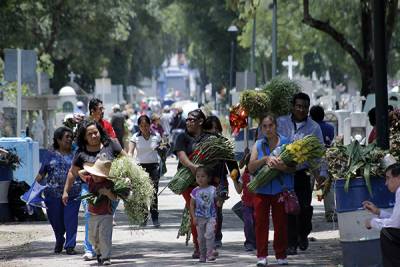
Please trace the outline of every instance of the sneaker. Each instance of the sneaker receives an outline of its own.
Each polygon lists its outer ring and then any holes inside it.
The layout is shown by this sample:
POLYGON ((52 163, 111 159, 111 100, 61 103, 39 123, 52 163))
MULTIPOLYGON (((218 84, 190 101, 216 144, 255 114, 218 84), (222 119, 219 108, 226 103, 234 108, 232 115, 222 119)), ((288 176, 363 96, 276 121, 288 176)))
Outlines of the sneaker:
POLYGON ((256 266, 259 267, 263 267, 267 266, 267 258, 258 258, 258 260, 256 266))
POLYGON ((212 255, 208 257, 207 258, 207 262, 214 261, 216 260, 216 257, 212 255))
POLYGON ((102 265, 111 265, 111 263, 110 259, 103 259, 102 261, 102 265))
POLYGON ((285 257, 284 259, 277 259, 277 264, 280 265, 288 265, 288 261, 285 257))
POLYGON ((85 253, 82 257, 84 261, 88 261, 96 259, 95 258, 95 256, 90 252, 85 252, 85 253))
POLYGON ((299 249, 303 251, 307 250, 307 249, 309 245, 309 241, 307 237, 303 238, 300 238, 298 245, 299 243, 299 249))
POLYGON ((63 244, 56 244, 54 248, 54 253, 57 254, 61 253, 63 249, 63 244))
POLYGON ((158 219, 153 219, 153 226, 156 228, 160 227, 160 223, 159 223, 158 219))
POLYGON ((290 255, 297 255, 297 248, 295 247, 288 247, 287 249, 287 253, 285 254, 290 255))
POLYGON ((99 254, 96 256, 98 264, 101 264, 102 263, 101 254, 99 254))
POLYGON ((211 254, 212 256, 217 257, 219 256, 219 252, 215 249, 214 249, 211 254))
POLYGON ((192 258, 195 259, 199 259, 200 257, 200 252, 198 250, 194 250, 193 255, 192 253, 192 258))
POLYGON ((206 262, 206 257, 204 256, 200 256, 199 258, 199 262, 203 263, 206 262))
POLYGON ((75 248, 69 247, 67 248, 66 249, 66 254, 69 255, 75 255, 78 253, 73 249, 75 248))
POLYGON ((247 244, 244 244, 245 251, 249 251, 248 252, 256 250, 255 249, 255 247, 251 244, 245 243, 247 244))

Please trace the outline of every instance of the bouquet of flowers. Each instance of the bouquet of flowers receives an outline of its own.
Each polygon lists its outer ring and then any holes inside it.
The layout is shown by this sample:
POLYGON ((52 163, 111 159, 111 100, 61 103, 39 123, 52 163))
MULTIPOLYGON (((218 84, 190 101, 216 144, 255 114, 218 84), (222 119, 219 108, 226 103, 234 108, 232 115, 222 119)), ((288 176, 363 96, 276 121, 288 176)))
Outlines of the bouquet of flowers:
MULTIPOLYGON (((109 174, 113 182, 113 188, 110 190, 120 198, 124 203, 124 210, 131 224, 136 225, 143 223, 147 217, 147 210, 152 200, 154 191, 151 181, 147 172, 144 171, 143 168, 134 163, 132 159, 128 157, 119 157, 112 162, 111 168, 109 174)), ((81 199, 86 199, 91 203, 96 204, 103 196, 99 196, 92 193, 89 193, 81 197, 81 199)))
MULTIPOLYGON (((190 156, 191 161, 195 164, 200 165, 213 165, 217 163, 222 160, 235 160, 234 146, 233 142, 221 136, 217 136, 211 135, 204 141, 196 145, 194 151, 190 156)), ((189 186, 195 184, 195 178, 190 169, 186 167, 181 167, 177 172, 173 178, 168 185, 169 189, 176 194, 180 194, 186 190, 189 186)))
MULTIPOLYGON (((288 166, 293 166, 301 164, 307 162, 311 165, 309 166, 314 169, 318 167, 318 160, 324 156, 325 150, 324 146, 320 143, 318 138, 312 135, 307 135, 307 136, 290 144, 283 146, 282 150, 279 154, 279 158, 288 166)), ((248 189, 253 192, 260 187, 270 182, 278 175, 280 171, 265 165, 259 171, 253 179, 248 185, 248 189)))

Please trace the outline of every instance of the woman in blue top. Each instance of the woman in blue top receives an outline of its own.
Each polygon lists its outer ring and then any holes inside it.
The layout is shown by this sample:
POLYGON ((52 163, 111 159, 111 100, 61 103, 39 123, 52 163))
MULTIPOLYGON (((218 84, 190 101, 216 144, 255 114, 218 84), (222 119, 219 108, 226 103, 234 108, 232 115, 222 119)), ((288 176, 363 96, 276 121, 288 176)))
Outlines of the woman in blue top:
POLYGON ((288 143, 288 139, 282 136, 277 133, 277 127, 276 118, 270 114, 261 119, 261 131, 265 137, 256 141, 252 149, 250 160, 248 166, 249 171, 253 174, 266 164, 283 172, 267 184, 257 189, 253 200, 255 215, 256 244, 258 261, 257 266, 267 266, 269 219, 270 209, 272 212, 272 217, 274 228, 274 238, 273 245, 278 265, 287 265, 286 252, 288 243, 287 234, 287 215, 284 209, 284 204, 278 201, 284 187, 289 190, 293 190, 293 176, 287 172, 294 171, 294 169, 288 167, 274 155, 273 150, 283 145, 288 143))
POLYGON ((75 199, 80 196, 81 187, 81 183, 80 179, 75 180, 70 192, 71 199, 65 207, 62 202, 62 196, 68 172, 71 166, 72 160, 74 155, 72 151, 72 144, 73 134, 71 129, 66 127, 60 127, 55 130, 53 140, 53 151, 50 151, 49 155, 41 167, 35 181, 43 181, 47 186, 44 191, 45 197, 45 203, 47 207, 47 215, 54 232, 56 238, 56 242, 54 252, 59 254, 65 248, 67 254, 72 255, 76 254, 75 250, 78 221, 78 216, 80 201, 75 199))

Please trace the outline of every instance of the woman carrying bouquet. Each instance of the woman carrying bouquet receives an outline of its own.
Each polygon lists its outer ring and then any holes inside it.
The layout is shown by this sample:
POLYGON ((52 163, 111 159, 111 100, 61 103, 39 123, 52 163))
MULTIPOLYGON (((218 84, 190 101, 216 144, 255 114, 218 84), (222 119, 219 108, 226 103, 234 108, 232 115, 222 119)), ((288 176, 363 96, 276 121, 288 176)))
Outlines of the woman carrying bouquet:
MULTIPOLYGON (((139 131, 133 135, 130 141, 128 154, 133 157, 135 149, 137 150, 136 156, 136 160, 137 164, 144 168, 149 175, 151 179, 154 189, 154 194, 152 203, 150 209, 151 216, 153 224, 156 228, 160 226, 158 219, 159 215, 158 210, 158 189, 160 177, 160 158, 156 149, 157 149, 161 141, 161 138, 159 134, 155 133, 150 130, 151 125, 150 118, 146 115, 141 115, 138 120, 139 131)), ((145 225, 147 223, 147 219, 143 224, 145 225)))
POLYGON ((62 202, 62 196, 68 173, 73 159, 72 144, 73 134, 71 129, 66 127, 60 127, 55 130, 53 138, 53 149, 42 165, 36 178, 38 182, 44 180, 47 186, 44 191, 48 218, 54 232, 56 239, 56 243, 54 249, 54 253, 61 253, 64 246, 67 254, 72 255, 76 254, 75 250, 78 221, 78 216, 80 200, 74 200, 79 196, 81 189, 81 181, 75 181, 71 188, 70 194, 73 198, 64 206, 62 202))
MULTIPOLYGON (((228 173, 228 168, 230 172, 234 169, 240 170, 236 161, 222 161, 213 167, 213 180, 211 184, 215 186, 217 190, 217 195, 220 205, 216 208, 216 212, 217 216, 216 219, 215 244, 216 248, 222 247, 222 231, 223 215, 222 210, 224 201, 230 197, 228 195, 229 185, 227 177, 228 173)), ((222 134, 223 131, 221 123, 218 117, 211 115, 213 116, 208 116, 203 126, 204 131, 211 134, 215 135, 221 138, 225 138, 222 134)))
POLYGON ((252 149, 250 160, 248 166, 249 171, 253 174, 265 165, 283 171, 280 175, 275 178, 269 183, 257 189, 253 200, 255 215, 256 244, 258 261, 257 266, 267 266, 268 246, 269 220, 270 209, 271 210, 274 229, 274 237, 273 246, 278 265, 287 265, 286 252, 288 243, 287 234, 287 215, 285 211, 283 202, 278 201, 284 188, 289 190, 293 190, 293 176, 287 172, 293 172, 295 168, 290 168, 284 164, 281 160, 274 156, 273 150, 288 143, 288 139, 282 136, 277 133, 277 127, 276 118, 270 114, 261 119, 261 131, 265 137, 256 141, 252 149))
MULTIPOLYGON (((123 150, 118 141, 111 140, 107 135, 102 126, 97 122, 93 120, 84 120, 79 126, 77 132, 76 141, 78 148, 72 161, 72 165, 69 170, 62 198, 64 205, 67 205, 69 201, 73 200, 69 195, 73 184, 77 176, 79 176, 79 171, 82 170, 85 163, 94 164, 98 158, 106 159, 111 161, 120 155, 126 155, 125 151, 123 150)), ((93 248, 89 241, 88 235, 89 231, 89 227, 88 223, 90 218, 90 214, 88 211, 88 206, 86 201, 82 201, 85 212, 85 236, 84 245, 85 253, 82 258, 85 260, 92 260, 96 258, 93 248)), ((82 193, 85 194, 88 192, 88 187, 85 183, 83 186, 82 193)))

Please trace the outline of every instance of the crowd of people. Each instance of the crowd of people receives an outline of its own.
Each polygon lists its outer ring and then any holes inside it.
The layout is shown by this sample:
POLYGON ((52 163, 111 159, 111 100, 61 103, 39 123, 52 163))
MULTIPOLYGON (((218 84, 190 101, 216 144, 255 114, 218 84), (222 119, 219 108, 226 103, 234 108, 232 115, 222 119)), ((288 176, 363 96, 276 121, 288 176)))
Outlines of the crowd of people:
MULTIPOLYGON (((219 254, 218 248, 222 246, 223 204, 228 197, 229 175, 237 192, 241 197, 241 211, 244 224, 244 250, 249 251, 256 250, 257 260, 256 265, 260 267, 268 265, 267 259, 268 253, 269 218, 271 213, 274 230, 273 247, 278 265, 288 265, 287 255, 297 255, 298 250, 307 250, 309 243, 308 237, 312 229, 313 208, 311 204, 313 187, 320 187, 327 175, 326 164, 321 164, 319 169, 311 171, 310 166, 306 163, 300 166, 287 166, 278 156, 281 147, 309 135, 317 136, 322 145, 329 146, 333 139, 333 127, 323 122, 324 112, 321 107, 310 107, 310 99, 307 94, 298 93, 293 96, 291 113, 285 116, 276 117, 272 114, 260 114, 259 127, 255 138, 255 142, 244 162, 241 175, 237 161, 220 160, 211 166, 201 166, 192 162, 194 147, 212 135, 223 139, 221 122, 217 116, 206 116, 202 109, 192 110, 185 119, 180 108, 173 112, 167 107, 161 113, 133 112, 122 111, 119 105, 114 106, 110 123, 104 119, 104 109, 102 101, 98 99, 92 99, 88 106, 89 116, 77 118, 78 126, 75 133, 68 127, 60 127, 54 133, 53 148, 46 161, 42 165, 36 180, 48 184, 45 193, 49 221, 53 228, 56 239, 54 253, 60 253, 64 248, 67 254, 75 254, 79 207, 82 201, 85 217, 84 260, 97 259, 100 264, 110 265, 111 251, 112 228, 115 223, 113 216, 118 205, 118 199, 110 190, 108 174, 112 160, 119 156, 131 156, 148 173, 154 188, 154 196, 149 209, 149 214, 155 227, 160 227, 158 204, 158 187, 160 178, 165 172, 166 155, 173 153, 178 159, 178 168, 187 167, 196 178, 196 184, 189 187, 182 194, 183 200, 190 213, 190 231, 192 235, 194 248, 192 258, 202 262, 215 261, 219 254), (253 176, 265 165, 280 171, 278 175, 269 183, 259 188, 252 194, 247 187, 253 176), (292 191, 297 195, 300 211, 298 215, 287 214, 281 196, 284 191, 292 191), (78 197, 89 192, 106 196, 96 205, 78 197)), ((365 208, 376 214, 386 217, 371 203, 365 202, 365 208)), ((382 221, 374 220, 367 227, 382 227, 382 221)), ((400 176, 400 172, 396 169, 390 171, 389 176, 400 176)), ((395 192, 399 190, 400 183, 396 183, 391 190, 395 192)), ((332 203, 328 212, 333 212, 332 203)), ((146 219, 141 226, 148 224, 146 219)))

